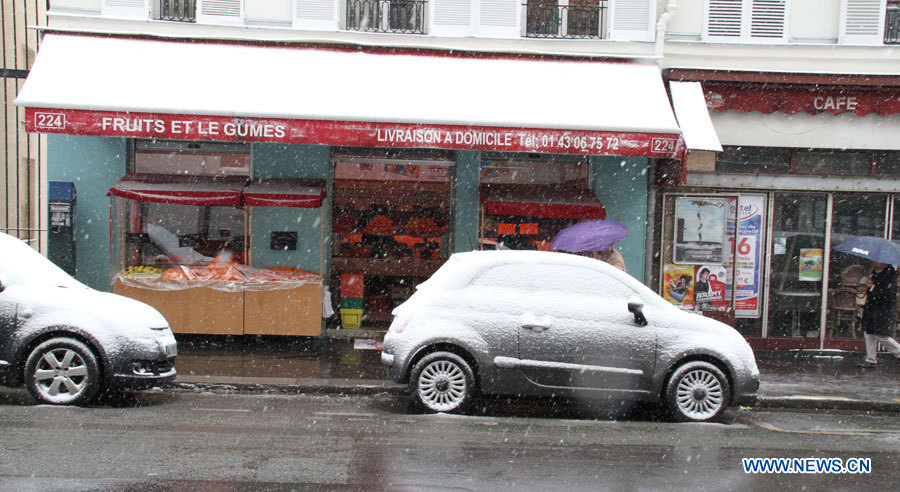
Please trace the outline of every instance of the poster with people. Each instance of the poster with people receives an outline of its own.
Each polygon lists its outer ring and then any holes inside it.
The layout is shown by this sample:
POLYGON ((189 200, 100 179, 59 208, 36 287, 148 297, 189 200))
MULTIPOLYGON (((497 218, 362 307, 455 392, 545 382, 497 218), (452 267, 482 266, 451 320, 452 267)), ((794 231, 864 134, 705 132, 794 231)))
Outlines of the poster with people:
POLYGON ((677 197, 675 203, 675 219, 674 255, 673 263, 680 264, 725 264, 725 235, 727 204, 724 198, 677 197))
POLYGON ((695 267, 693 301, 695 311, 724 311, 728 309, 729 304, 726 294, 726 285, 724 281, 726 278, 726 268, 722 265, 699 265, 695 267))

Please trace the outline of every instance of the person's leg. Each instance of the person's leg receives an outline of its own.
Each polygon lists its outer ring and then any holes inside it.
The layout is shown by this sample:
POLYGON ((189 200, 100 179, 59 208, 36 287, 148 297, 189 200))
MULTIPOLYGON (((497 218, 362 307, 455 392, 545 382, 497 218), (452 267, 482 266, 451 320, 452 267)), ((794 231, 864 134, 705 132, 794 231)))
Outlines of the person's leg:
POLYGON ((884 336, 878 335, 877 340, 883 345, 886 350, 897 358, 900 358, 900 345, 897 341, 892 338, 888 336, 884 336))
POLYGON ((866 348, 866 357, 865 362, 870 363, 875 363, 877 359, 875 334, 874 335, 865 332, 864 336, 866 348))

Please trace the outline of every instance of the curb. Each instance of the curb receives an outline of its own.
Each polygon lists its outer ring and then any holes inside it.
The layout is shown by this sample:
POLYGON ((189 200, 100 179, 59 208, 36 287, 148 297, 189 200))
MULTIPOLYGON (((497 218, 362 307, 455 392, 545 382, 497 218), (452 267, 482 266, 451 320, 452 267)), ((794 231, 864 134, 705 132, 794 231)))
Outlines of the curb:
MULTIPOLYGON (((290 395, 303 394, 326 395, 376 395, 383 394, 401 396, 408 395, 408 386, 382 380, 325 379, 255 378, 210 378, 180 378, 166 387, 181 392, 196 392, 258 394, 277 394, 290 395)), ((867 412, 877 412, 900 413, 900 402, 854 399, 842 397, 770 396, 760 395, 750 408, 771 409, 847 410, 867 412)))

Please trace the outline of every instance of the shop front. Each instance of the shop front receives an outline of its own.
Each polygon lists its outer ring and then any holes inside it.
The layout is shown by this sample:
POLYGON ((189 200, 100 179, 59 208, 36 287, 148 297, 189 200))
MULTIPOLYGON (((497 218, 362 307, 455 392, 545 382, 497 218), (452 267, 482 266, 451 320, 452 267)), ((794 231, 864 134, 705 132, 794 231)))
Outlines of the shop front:
POLYGON ((80 253, 77 276, 90 285, 136 297, 160 308, 178 333, 320 335, 327 328, 384 325, 393 307, 404 300, 454 252, 497 246, 543 250, 559 229, 581 220, 609 217, 627 224, 634 242, 626 255, 635 276, 643 277, 644 235, 649 171, 659 159, 679 159, 685 148, 657 67, 641 63, 501 57, 466 58, 429 53, 381 53, 352 50, 214 44, 52 34, 45 35, 42 50, 16 103, 26 108, 27 131, 49 133, 48 156, 50 179, 76 183, 83 216, 77 221, 80 253), (392 95, 361 91, 357 82, 336 77, 296 76, 293 67, 303 66, 308 74, 326 74, 335 66, 351 66, 363 73, 382 73, 384 88, 404 88, 392 95), (531 96, 553 84, 584 85, 577 102, 533 108, 531 96), (407 84, 402 75, 412 69, 448 75, 429 84, 407 84), (83 76, 69 84, 57 83, 77 66, 83 76), (230 70, 215 61, 224 59, 255 70, 230 70), (192 61, 175 71, 168 64, 174 59, 192 61))
POLYGON ((894 136, 900 128, 895 88, 837 85, 833 83, 816 85, 703 82, 703 88, 710 110, 710 117, 724 149, 709 163, 686 163, 683 181, 657 179, 660 261, 655 270, 659 291, 672 303, 725 321, 736 327, 758 349, 862 349, 861 307, 865 301, 865 277, 871 270, 871 262, 834 249, 841 241, 857 236, 875 236, 899 240, 900 148, 894 136))

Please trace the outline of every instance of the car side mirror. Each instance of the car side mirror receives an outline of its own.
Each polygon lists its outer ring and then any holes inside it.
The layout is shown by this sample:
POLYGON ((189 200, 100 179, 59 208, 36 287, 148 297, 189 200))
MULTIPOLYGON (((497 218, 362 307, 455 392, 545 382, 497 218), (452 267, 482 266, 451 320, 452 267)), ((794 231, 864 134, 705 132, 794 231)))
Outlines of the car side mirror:
POLYGON ((633 296, 628 299, 628 308, 629 312, 633 313, 634 317, 635 324, 639 326, 645 326, 648 324, 647 320, 642 311, 644 304, 642 300, 635 296, 633 296))

